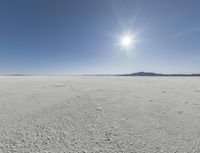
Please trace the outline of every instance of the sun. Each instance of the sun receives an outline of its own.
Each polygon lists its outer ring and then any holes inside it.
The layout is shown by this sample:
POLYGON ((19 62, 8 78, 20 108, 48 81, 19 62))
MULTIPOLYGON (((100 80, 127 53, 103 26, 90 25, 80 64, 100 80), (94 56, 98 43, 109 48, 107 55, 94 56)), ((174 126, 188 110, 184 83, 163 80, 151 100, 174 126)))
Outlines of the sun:
POLYGON ((120 42, 119 43, 122 48, 127 50, 134 47, 136 42, 135 36, 130 34, 126 34, 124 35, 120 38, 120 42))
POLYGON ((129 47, 130 46, 132 42, 132 38, 129 36, 127 35, 121 38, 121 45, 125 47, 129 47))

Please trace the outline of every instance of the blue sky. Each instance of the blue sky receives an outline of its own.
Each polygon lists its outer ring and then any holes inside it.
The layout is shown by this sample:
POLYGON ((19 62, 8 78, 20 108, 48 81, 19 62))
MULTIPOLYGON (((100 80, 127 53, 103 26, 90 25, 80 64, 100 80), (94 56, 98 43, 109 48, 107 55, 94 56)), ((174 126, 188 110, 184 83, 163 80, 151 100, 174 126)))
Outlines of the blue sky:
POLYGON ((128 73, 140 71, 150 71, 162 73, 200 73, 200 1, 198 0, 104 0, 0 0, 0 74, 13 74, 15 73, 32 74, 93 74, 128 73), (134 47, 126 51, 118 45, 117 45, 123 34, 128 31, 132 34, 137 34, 135 38, 138 40, 134 47))

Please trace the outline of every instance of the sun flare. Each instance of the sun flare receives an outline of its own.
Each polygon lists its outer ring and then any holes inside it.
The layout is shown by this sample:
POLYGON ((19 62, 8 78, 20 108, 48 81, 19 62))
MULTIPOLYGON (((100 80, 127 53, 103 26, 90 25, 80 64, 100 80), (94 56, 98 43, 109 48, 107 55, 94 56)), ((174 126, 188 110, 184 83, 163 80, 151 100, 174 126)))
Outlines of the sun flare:
POLYGON ((122 36, 119 41, 120 46, 124 49, 127 50, 134 47, 136 42, 136 40, 135 36, 130 34, 125 34, 127 35, 122 36))
POLYGON ((126 47, 129 47, 130 46, 132 42, 132 38, 131 37, 127 35, 127 36, 122 37, 121 40, 121 44, 126 47))

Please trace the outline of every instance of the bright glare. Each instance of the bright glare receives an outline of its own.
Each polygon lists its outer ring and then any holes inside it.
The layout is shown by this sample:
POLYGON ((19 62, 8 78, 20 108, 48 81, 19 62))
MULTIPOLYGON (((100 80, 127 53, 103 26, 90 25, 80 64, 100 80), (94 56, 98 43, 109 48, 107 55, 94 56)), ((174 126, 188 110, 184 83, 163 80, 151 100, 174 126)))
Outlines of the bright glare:
POLYGON ((126 47, 130 47, 133 40, 132 41, 132 37, 131 37, 127 35, 128 36, 125 36, 121 38, 121 42, 122 46, 126 47))
POLYGON ((125 34, 125 35, 121 37, 119 43, 122 48, 122 49, 129 50, 135 47, 137 41, 135 35, 131 34, 125 34))

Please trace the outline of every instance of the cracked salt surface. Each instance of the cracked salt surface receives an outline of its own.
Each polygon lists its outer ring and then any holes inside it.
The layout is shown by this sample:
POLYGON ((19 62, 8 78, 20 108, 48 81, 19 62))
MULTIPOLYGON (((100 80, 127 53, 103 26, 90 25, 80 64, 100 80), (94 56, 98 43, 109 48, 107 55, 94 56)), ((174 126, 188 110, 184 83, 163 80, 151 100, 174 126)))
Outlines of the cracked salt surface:
POLYGON ((133 152, 140 153, 155 153, 159 152, 168 153, 177 153, 200 152, 200 119, 200 109, 199 104, 200 95, 198 93, 200 86, 200 78, 184 77, 91 77, 74 77, 55 77, 51 76, 37 77, 22 76, 18 77, 0 77, 0 152, 5 153, 30 153, 34 152, 49 153, 62 153, 66 152, 73 153, 117 153, 129 153, 133 152))

